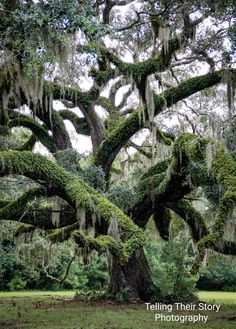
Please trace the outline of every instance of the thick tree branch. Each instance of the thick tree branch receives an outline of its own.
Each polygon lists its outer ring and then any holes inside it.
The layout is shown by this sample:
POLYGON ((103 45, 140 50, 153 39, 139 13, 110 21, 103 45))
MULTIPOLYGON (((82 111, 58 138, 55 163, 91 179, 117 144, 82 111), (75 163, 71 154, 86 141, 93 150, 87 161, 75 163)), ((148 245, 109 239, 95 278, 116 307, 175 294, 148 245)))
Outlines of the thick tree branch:
POLYGON ((86 120, 83 118, 78 117, 75 113, 69 110, 62 110, 60 111, 59 112, 60 116, 65 120, 69 120, 73 125, 77 133, 80 134, 88 136, 90 135, 90 131, 88 126, 86 120))
POLYGON ((10 120, 8 124, 10 128, 18 126, 21 126, 30 129, 41 143, 51 152, 54 153, 56 150, 53 139, 43 127, 31 117, 24 115, 20 114, 15 117, 16 118, 10 120))
MULTIPOLYGON (((131 115, 120 123, 111 133, 104 141, 100 148, 98 150, 96 155, 95 162, 97 165, 101 165, 104 169, 104 171, 108 174, 112 163, 116 156, 120 150, 128 141, 133 135, 144 127, 144 122, 142 117, 140 119, 139 110, 134 110, 131 115)), ((179 101, 184 99, 200 91, 213 86, 221 82, 222 80, 223 71, 216 71, 204 75, 191 78, 181 83, 176 87, 169 88, 161 94, 154 96, 155 108, 155 115, 157 115, 163 111, 167 107, 169 107, 175 104, 179 101)), ((148 114, 146 108, 146 118, 148 121, 148 114)), ((233 72, 235 74, 234 69, 233 72)))
MULTIPOLYGON (((91 89, 90 92, 82 92, 78 89, 70 88, 66 88, 64 91, 63 97, 68 100, 75 104, 75 106, 78 106, 83 114, 89 128, 91 136, 94 151, 96 151, 99 146, 102 142, 105 134, 105 128, 103 122, 95 110, 95 106, 97 101, 98 95, 97 90, 91 89)), ((54 99, 62 99, 61 90, 61 86, 56 84, 51 85, 54 99)))
MULTIPOLYGON (((56 228, 55 223, 53 223, 52 216, 53 211, 52 207, 37 207, 37 209, 33 208, 29 203, 39 197, 49 197, 51 196, 44 187, 36 187, 28 190, 14 200, 5 204, 5 206, 0 209, 0 219, 15 221, 31 225, 46 230, 56 228)), ((68 226, 76 221, 76 217, 75 212, 72 208, 68 206, 61 210, 58 214, 59 221, 57 222, 58 227, 68 226)), ((20 227, 18 233, 22 232, 24 227, 20 227)), ((27 225, 26 229, 29 227, 27 225)))
POLYGON ((99 218, 99 222, 103 225, 109 226, 110 221, 114 217, 116 218, 118 225, 122 242, 122 254, 124 259, 127 260, 133 253, 137 249, 141 247, 144 243, 144 236, 142 230, 135 225, 130 218, 126 216, 123 212, 91 187, 85 183, 77 176, 65 171, 63 168, 48 160, 44 157, 30 152, 25 152, 10 151, 6 152, 0 152, 0 175, 4 176, 10 173, 20 174, 30 178, 36 181, 43 181, 47 188, 53 195, 57 195, 68 202, 77 212, 78 216, 82 216, 81 212, 90 218, 93 217, 99 218))

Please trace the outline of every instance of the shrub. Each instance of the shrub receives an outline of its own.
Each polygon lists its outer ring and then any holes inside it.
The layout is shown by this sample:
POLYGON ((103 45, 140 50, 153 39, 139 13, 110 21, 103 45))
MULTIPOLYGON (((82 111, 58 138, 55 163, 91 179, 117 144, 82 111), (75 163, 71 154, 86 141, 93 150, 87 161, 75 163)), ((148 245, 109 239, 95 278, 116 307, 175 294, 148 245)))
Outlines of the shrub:
POLYGON ((196 300, 195 291, 196 277, 190 275, 189 271, 193 261, 187 252, 187 245, 177 237, 177 239, 170 241, 148 246, 146 250, 147 257, 149 261, 154 282, 160 290, 160 293, 162 301, 167 302, 182 301, 184 302, 196 300))
POLYGON ((212 264, 207 268, 202 269, 200 273, 200 277, 197 283, 197 287, 198 289, 207 290, 217 290, 232 291, 236 291, 236 268, 230 263, 228 259, 224 258, 220 257, 222 258, 217 259, 215 263, 212 264))

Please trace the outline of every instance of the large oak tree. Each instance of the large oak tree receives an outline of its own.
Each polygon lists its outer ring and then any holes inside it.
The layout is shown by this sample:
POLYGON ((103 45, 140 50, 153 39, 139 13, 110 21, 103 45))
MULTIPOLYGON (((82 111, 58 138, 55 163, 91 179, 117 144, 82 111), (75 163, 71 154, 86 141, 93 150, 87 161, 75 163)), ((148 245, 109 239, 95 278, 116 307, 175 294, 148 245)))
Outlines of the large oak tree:
MULTIPOLYGON (((72 237, 79 246, 109 253, 110 294, 114 295, 127 287, 132 298, 148 300, 155 289, 143 248, 145 241, 144 229, 152 216, 161 237, 168 240, 172 211, 184 219, 190 228, 196 248, 196 263, 191 271, 197 272, 207 247, 226 254, 236 254, 235 242, 224 239, 224 230, 236 199, 236 164, 222 141, 208 138, 198 131, 187 115, 189 103, 194 104, 193 96, 205 91, 205 96, 212 103, 211 93, 207 94, 208 88, 227 84, 228 116, 234 122, 234 88, 236 72, 233 67, 235 14, 234 0, 217 4, 207 1, 141 1, 136 0, 74 1, 0 1, 1 20, 0 79, 1 96, 0 101, 0 176, 22 175, 37 183, 13 200, 0 200, 0 218, 30 224, 21 228, 18 233, 29 231, 36 227, 49 231, 51 241, 61 241, 72 237), (102 169, 105 175, 107 192, 109 191, 114 162, 122 148, 134 147, 142 154, 150 156, 142 145, 136 145, 132 138, 145 128, 152 136, 153 141, 167 145, 173 151, 170 157, 161 161, 152 155, 152 166, 146 169, 136 187, 135 201, 125 212, 77 175, 66 170, 56 163, 60 151, 71 149, 72 145, 64 120, 69 120, 79 135, 90 136, 93 150, 92 164, 102 169), (218 199, 214 225, 210 227, 206 219, 185 198, 198 187, 219 186, 221 191, 218 199), (181 107, 180 115, 185 118, 187 132, 163 131, 159 118, 170 113, 177 104, 181 107), (12 127, 20 126, 30 129, 32 134, 27 142, 10 150, 8 141, 12 135, 12 127), (30 201, 42 197, 51 198, 56 196, 62 200, 59 208, 38 209, 35 216, 35 209, 30 209, 30 201), (54 156, 55 162, 32 151, 37 140, 54 156), (86 233, 90 226, 94 227, 96 234, 92 237, 86 233), (60 101, 65 107, 61 110, 55 109, 55 101, 60 101), (57 213, 58 221, 52 221, 52 212, 57 213), (98 106, 103 109, 106 117, 99 115, 98 106), (89 87, 83 83, 85 77, 89 80, 89 87), (22 110, 26 106, 29 114, 23 114, 22 110)), ((190 108, 194 114, 199 114, 198 108, 190 108)), ((205 107, 203 115, 210 115, 205 107)))

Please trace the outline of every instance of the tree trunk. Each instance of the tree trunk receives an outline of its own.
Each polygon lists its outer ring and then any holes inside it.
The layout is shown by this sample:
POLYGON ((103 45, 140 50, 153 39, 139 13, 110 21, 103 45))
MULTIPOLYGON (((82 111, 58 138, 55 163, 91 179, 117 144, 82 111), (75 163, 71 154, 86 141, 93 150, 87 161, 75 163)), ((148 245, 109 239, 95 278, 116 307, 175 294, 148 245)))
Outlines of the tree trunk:
POLYGON ((119 258, 109 253, 109 266, 110 282, 108 290, 109 296, 116 297, 117 293, 121 293, 125 289, 128 291, 130 300, 138 300, 147 301, 154 297, 154 293, 158 291, 152 280, 149 266, 145 255, 143 249, 137 249, 129 260, 128 264, 121 264, 119 258))

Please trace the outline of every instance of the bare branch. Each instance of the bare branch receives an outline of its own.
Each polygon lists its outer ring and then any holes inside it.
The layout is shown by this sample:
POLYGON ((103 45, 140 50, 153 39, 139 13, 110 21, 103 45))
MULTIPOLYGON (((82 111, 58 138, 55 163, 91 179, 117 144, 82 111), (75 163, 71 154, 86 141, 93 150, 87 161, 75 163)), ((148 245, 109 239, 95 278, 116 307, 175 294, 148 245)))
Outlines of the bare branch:
POLYGON ((47 277, 55 281, 56 281, 61 284, 62 283, 65 281, 69 273, 71 266, 77 255, 78 249, 77 251, 77 247, 76 249, 66 268, 66 271, 64 275, 61 279, 59 279, 53 276, 48 273, 48 269, 49 265, 46 266, 44 260, 42 262, 42 267, 47 277))

